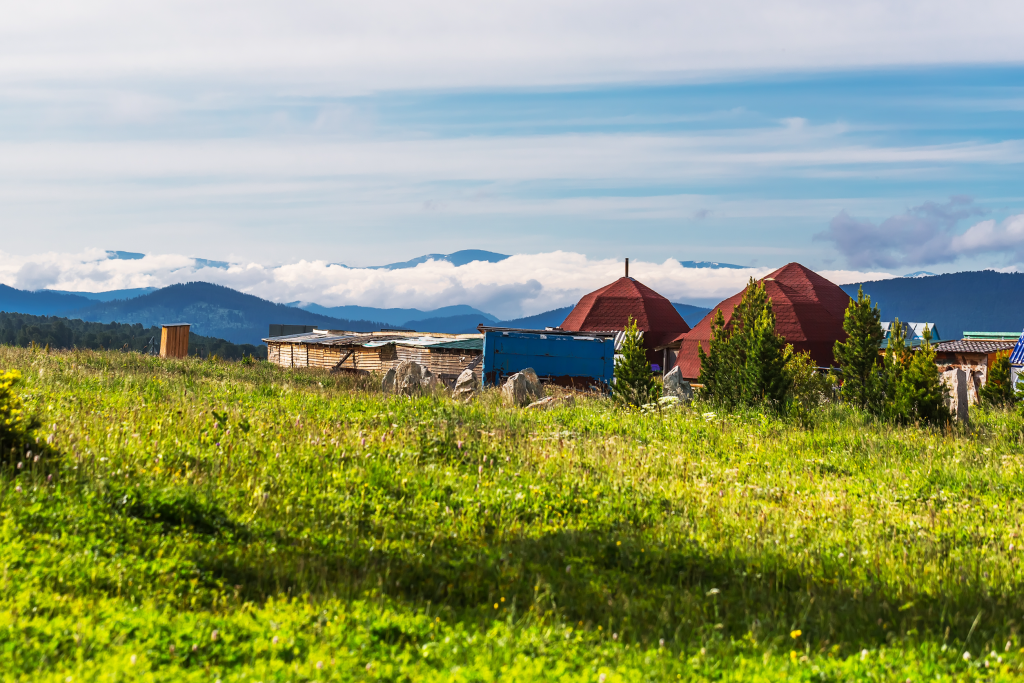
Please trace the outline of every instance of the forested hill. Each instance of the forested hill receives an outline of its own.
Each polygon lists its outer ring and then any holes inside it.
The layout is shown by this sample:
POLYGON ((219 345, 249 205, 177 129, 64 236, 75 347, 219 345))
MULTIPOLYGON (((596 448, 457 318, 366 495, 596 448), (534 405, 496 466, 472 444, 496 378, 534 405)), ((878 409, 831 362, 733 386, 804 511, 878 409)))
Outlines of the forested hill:
POLYGON ((389 326, 377 322, 343 320, 272 302, 222 286, 203 282, 173 285, 133 299, 97 303, 61 314, 89 321, 106 322, 139 323, 145 327, 177 322, 189 322, 196 333, 222 338, 235 343, 259 344, 261 339, 266 336, 270 323, 312 325, 327 329, 340 329, 356 331, 375 331, 389 326))
POLYGON ((854 298, 860 285, 878 306, 884 321, 890 321, 897 317, 904 321, 934 323, 943 339, 959 338, 966 331, 1021 332, 1024 328, 1024 273, 1003 273, 987 270, 938 275, 925 277, 901 278, 852 284, 841 287, 854 298))
MULTIPOLYGON (((161 331, 159 327, 145 328, 142 324, 101 323, 56 317, 0 312, 0 344, 25 347, 34 344, 55 349, 129 350, 143 352, 159 350, 161 331)), ((247 355, 265 359, 267 354, 266 345, 237 344, 221 339, 189 333, 189 354, 204 357, 215 355, 224 359, 237 360, 247 355)))

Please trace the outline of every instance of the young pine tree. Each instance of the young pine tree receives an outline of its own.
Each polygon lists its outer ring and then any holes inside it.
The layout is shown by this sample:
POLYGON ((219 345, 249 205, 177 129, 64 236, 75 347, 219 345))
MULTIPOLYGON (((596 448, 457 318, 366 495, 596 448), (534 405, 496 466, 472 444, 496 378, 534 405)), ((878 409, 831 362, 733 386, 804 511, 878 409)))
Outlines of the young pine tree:
POLYGON ((705 386, 700 392, 704 399, 730 407, 740 404, 749 405, 767 403, 780 408, 792 383, 785 370, 787 359, 784 340, 775 333, 775 316, 763 282, 756 282, 751 278, 741 301, 734 310, 729 325, 725 325, 721 310, 717 311, 712 323, 712 336, 708 353, 698 350, 702 365, 699 382, 705 386))
POLYGON ((900 417, 897 412, 896 399, 899 387, 903 376, 910 361, 910 355, 905 342, 905 329, 897 317, 890 327, 890 334, 883 359, 883 368, 881 384, 883 397, 880 413, 883 417, 899 421, 900 417))
POLYGON ((704 400, 727 406, 734 406, 739 401, 738 383, 736 379, 738 367, 731 329, 726 329, 722 310, 717 309, 711 324, 711 338, 709 344, 709 351, 706 355, 702 347, 698 345, 698 355, 701 362, 701 370, 698 382, 702 384, 701 395, 704 400))
POLYGON ((1016 389, 1011 383, 1011 376, 1010 354, 1008 352, 998 356, 988 373, 986 382, 980 391, 980 399, 991 406, 1005 407, 1012 406, 1021 398, 1016 389))
MULTIPOLYGON (((745 337, 746 349, 746 361, 742 380, 743 402, 749 405, 762 404, 777 410, 786 404, 793 382, 787 370, 787 361, 789 357, 784 339, 775 332, 775 317, 770 299, 766 299, 757 317, 746 331, 745 337)), ((763 293, 763 285, 760 288, 763 293)))
POLYGON ((621 356, 614 368, 614 382, 612 386, 612 396, 618 402, 628 406, 638 407, 657 400, 656 382, 651 370, 635 320, 630 316, 625 329, 625 335, 620 352, 621 356))
POLYGON ((870 296, 865 296, 861 287, 856 300, 852 300, 845 311, 843 327, 848 336, 845 342, 835 342, 834 353, 837 362, 842 369, 842 395, 847 401, 859 407, 876 413, 880 411, 884 390, 879 372, 879 346, 884 337, 880 321, 880 314, 877 304, 872 308, 870 296))
POLYGON ((895 413, 899 421, 906 422, 919 421, 926 424, 939 425, 949 422, 953 417, 945 404, 947 391, 938 368, 934 361, 935 353, 930 341, 931 335, 926 326, 924 333, 924 342, 907 364, 896 389, 895 404, 895 413))

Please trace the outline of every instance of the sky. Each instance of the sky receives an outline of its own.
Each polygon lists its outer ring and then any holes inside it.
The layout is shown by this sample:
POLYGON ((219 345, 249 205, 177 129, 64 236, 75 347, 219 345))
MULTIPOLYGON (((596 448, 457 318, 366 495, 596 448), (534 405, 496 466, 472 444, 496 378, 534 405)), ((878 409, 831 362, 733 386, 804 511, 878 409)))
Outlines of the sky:
MULTIPOLYGON (((763 2, 603 1, 431 2, 147 2, 82 0, 21 4, 5 9, 0 34, 0 282, 25 288, 98 290, 222 276, 188 264, 191 256, 237 263, 231 285, 278 300, 297 295, 327 303, 411 305, 466 293, 481 282, 467 271, 390 281, 365 270, 335 274, 327 264, 372 265, 471 248, 520 255, 489 279, 527 293, 536 281, 541 293, 518 306, 523 313, 572 296, 554 273, 589 282, 626 256, 658 268, 673 259, 725 261, 763 272, 794 260, 849 281, 913 272, 1024 268, 1024 5, 1008 1, 763 2), (146 263, 111 262, 109 272, 93 265, 108 248, 146 253, 146 263), (287 269, 301 271, 321 288, 281 285, 287 269)), ((696 301, 718 296, 713 282, 684 272, 668 286, 696 301)), ((512 311, 517 294, 491 304, 512 311)))

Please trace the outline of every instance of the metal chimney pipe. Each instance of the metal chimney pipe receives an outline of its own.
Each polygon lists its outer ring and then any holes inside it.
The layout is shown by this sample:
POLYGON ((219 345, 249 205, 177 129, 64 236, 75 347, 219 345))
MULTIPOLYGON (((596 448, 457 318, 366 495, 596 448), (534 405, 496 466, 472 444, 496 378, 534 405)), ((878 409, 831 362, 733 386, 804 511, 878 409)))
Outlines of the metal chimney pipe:
POLYGON ((629 257, 625 258, 625 277, 628 278, 629 276, 629 257))

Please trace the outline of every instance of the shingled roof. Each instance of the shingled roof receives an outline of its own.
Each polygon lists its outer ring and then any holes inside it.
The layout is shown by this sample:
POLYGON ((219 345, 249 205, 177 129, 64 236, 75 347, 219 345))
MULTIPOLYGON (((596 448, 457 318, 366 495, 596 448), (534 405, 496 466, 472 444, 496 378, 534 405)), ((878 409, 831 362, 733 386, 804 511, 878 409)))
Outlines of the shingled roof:
POLYGON ((985 340, 970 340, 965 339, 940 342, 934 345, 935 353, 973 353, 986 354, 1014 349, 1017 342, 1013 341, 985 340))
MULTIPOLYGON (((808 350, 818 366, 830 366, 834 364, 833 347, 836 340, 845 340, 847 335, 843 329, 844 314, 851 298, 837 285, 798 263, 790 263, 762 279, 767 295, 771 298, 776 319, 776 330, 797 352, 808 350)), ((740 302, 744 292, 742 291, 720 303, 689 332, 678 336, 675 341, 680 344, 676 365, 685 379, 696 379, 700 373, 698 345, 708 352, 711 333, 711 324, 716 310, 721 309, 727 326, 731 323, 732 312, 740 302)))
POLYGON ((562 324, 561 329, 571 331, 607 332, 624 330, 630 316, 635 319, 638 329, 644 332, 644 347, 650 350, 671 340, 690 329, 688 325, 669 300, 648 287, 630 277, 623 277, 610 284, 583 297, 570 313, 562 324))

